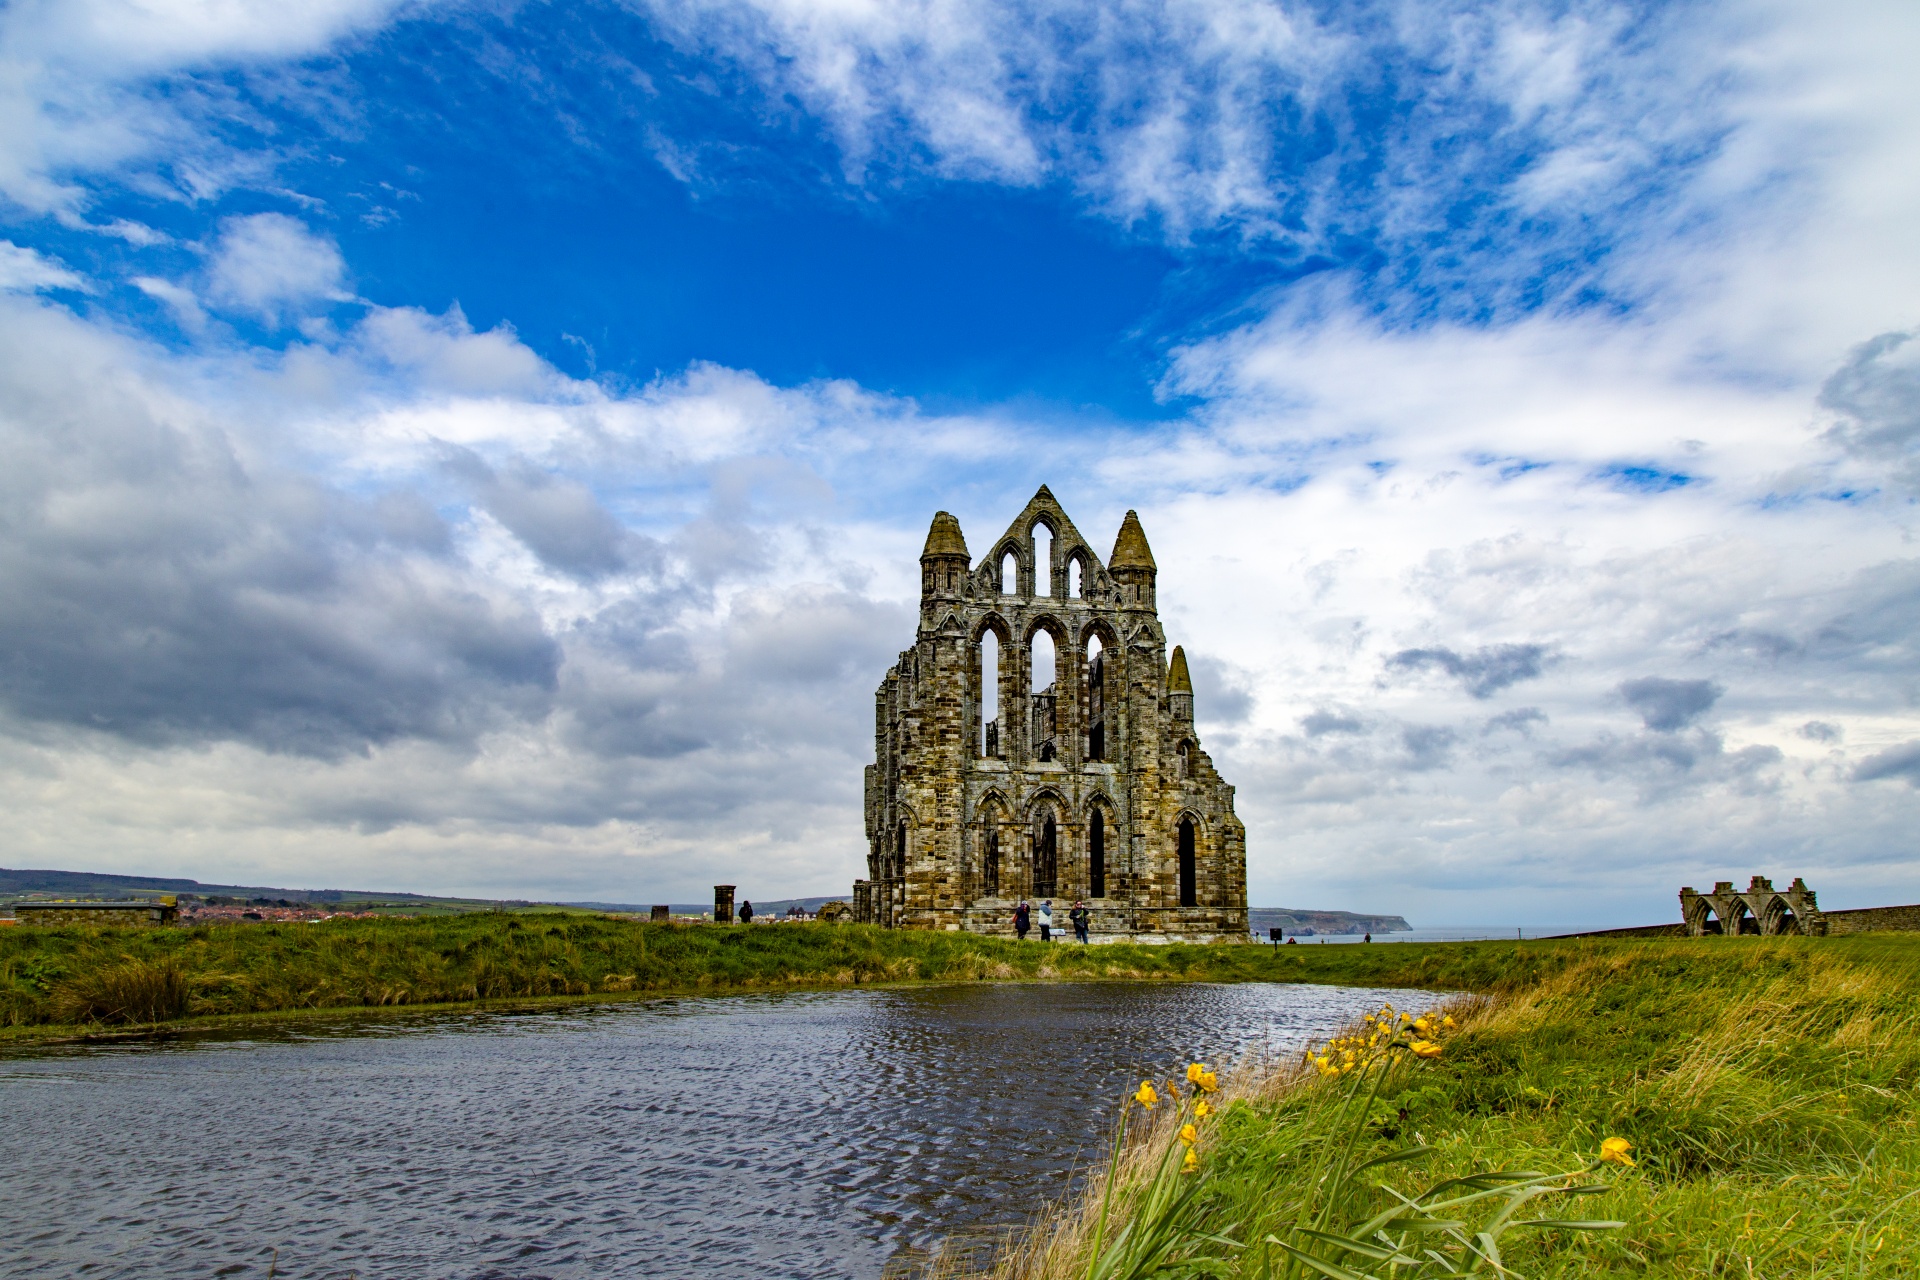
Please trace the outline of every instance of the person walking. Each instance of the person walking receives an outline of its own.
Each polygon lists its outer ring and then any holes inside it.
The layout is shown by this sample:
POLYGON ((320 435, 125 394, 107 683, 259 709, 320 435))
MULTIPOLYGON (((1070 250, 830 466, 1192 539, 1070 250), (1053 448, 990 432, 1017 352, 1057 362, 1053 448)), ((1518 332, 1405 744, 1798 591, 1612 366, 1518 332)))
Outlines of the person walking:
POLYGON ((1039 918, 1040 940, 1044 943, 1050 941, 1053 914, 1050 900, 1043 900, 1038 912, 1039 918))
POLYGON ((1073 925, 1077 941, 1084 945, 1088 943, 1088 928, 1090 912, 1083 901, 1077 899, 1069 913, 1069 918, 1073 925))
POLYGON ((750 900, 743 900, 742 905, 738 914, 740 922, 744 924, 750 924, 752 920, 754 913, 750 900))
POLYGON ((1026 901, 1021 900, 1015 908, 1013 919, 1015 932, 1018 940, 1022 941, 1026 939, 1030 926, 1030 907, 1026 901))

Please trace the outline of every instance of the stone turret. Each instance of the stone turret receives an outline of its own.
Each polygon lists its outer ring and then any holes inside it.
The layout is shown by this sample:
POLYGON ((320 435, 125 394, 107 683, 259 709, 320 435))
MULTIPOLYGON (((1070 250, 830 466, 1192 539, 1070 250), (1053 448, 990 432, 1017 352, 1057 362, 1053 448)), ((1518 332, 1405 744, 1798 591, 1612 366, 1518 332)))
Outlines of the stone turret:
POLYGON ((969 569, 970 558, 959 521, 951 514, 942 510, 934 516, 921 557, 923 626, 943 603, 957 603, 964 593, 969 569))
POLYGON ((1194 716, 1194 701, 1193 688, 1183 647, 1175 646, 1170 663, 1167 678, 1167 691, 1170 715, 1177 724, 1191 726, 1194 716))
POLYGON ((1130 509, 1126 513, 1117 536, 1108 568, 1114 579, 1123 587, 1122 606, 1152 611, 1158 609, 1155 597, 1157 566, 1136 512, 1130 509))

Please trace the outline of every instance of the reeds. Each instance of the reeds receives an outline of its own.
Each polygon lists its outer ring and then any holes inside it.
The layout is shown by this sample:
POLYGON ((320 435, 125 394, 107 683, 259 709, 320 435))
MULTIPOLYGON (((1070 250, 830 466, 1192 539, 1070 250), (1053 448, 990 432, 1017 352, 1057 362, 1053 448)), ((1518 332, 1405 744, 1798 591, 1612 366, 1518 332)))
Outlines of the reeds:
POLYGON ((1171 1226, 1179 1241, 1119 1275, 1274 1279, 1395 1280, 1472 1274, 1540 1280, 1593 1276, 1904 1277, 1920 1274, 1920 937, 1832 940, 1735 939, 1572 946, 1572 962, 1498 1001, 1456 1001, 1437 1015, 1442 1033, 1428 1036, 1398 1015, 1352 1028, 1305 1059, 1228 1076, 1199 1135, 1197 1169, 1184 1175, 1167 1162, 1175 1116, 1135 1117, 1129 1141, 1073 1200, 1055 1207, 993 1263, 996 1280, 1084 1280, 1128 1229, 1142 1239, 1171 1226), (1581 1208, 1541 1209, 1571 1195, 1581 1208))

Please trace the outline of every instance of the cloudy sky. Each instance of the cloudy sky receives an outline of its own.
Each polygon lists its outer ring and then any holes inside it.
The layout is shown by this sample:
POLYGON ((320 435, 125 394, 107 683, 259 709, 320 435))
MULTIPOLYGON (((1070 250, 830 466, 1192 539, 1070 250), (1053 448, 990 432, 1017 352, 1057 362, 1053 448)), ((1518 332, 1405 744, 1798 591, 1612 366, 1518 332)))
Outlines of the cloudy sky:
POLYGON ((1159 559, 1164 620, 1193 658, 1202 735, 1239 793, 1255 904, 1401 911, 1418 924, 1629 924, 1674 917, 1679 884, 1804 874, 1831 908, 1920 899, 1920 9, 1909 3, 1774 3, 759 0, 432 4, 360 0, 15 0, 0 22, 0 862, 261 883, 640 901, 695 900, 718 880, 760 897, 843 892, 864 859, 858 800, 875 683, 912 634, 919 544, 934 509, 954 510, 979 552, 1043 481, 1098 540, 1137 507, 1159 559))

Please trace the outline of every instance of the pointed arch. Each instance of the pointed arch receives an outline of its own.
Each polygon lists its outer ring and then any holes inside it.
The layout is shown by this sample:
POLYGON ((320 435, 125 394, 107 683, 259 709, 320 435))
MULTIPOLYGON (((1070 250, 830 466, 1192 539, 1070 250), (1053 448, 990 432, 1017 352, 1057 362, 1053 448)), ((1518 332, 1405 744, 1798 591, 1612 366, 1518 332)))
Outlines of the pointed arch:
POLYGON ((977 853, 974 891, 966 896, 993 898, 1000 897, 1003 869, 1003 848, 1011 821, 1012 807, 1003 793, 996 788, 987 792, 976 807, 973 827, 975 848, 977 853))
POLYGON ((1183 813, 1179 819, 1176 830, 1178 893, 1178 906, 1193 907, 1197 905, 1197 896, 1200 826, 1196 816, 1190 813, 1183 813))
POLYGON ((1028 539, 1032 548, 1033 586, 1031 594, 1037 597, 1056 597, 1053 568, 1057 558, 1059 538, 1050 521, 1039 516, 1028 529, 1028 539))
POLYGON ((1114 818, 1116 810, 1109 799, 1102 793, 1095 793, 1089 800, 1087 806, 1087 874, 1088 896, 1097 899, 1106 898, 1108 894, 1109 860, 1110 850, 1116 847, 1118 830, 1114 818))
POLYGON ((1029 548, 1023 547, 1019 539, 1009 538, 1000 544, 993 554, 991 560, 998 592, 1003 595, 1016 595, 1031 594, 1027 587, 1027 580, 1030 563, 1029 548))
POLYGON ((1071 731, 1076 719, 1072 655, 1068 645, 1069 629, 1057 616, 1042 613, 1028 624, 1023 638, 1026 657, 1021 674, 1026 680, 1029 696, 1026 759, 1038 762, 1054 761, 1070 755, 1071 731))

